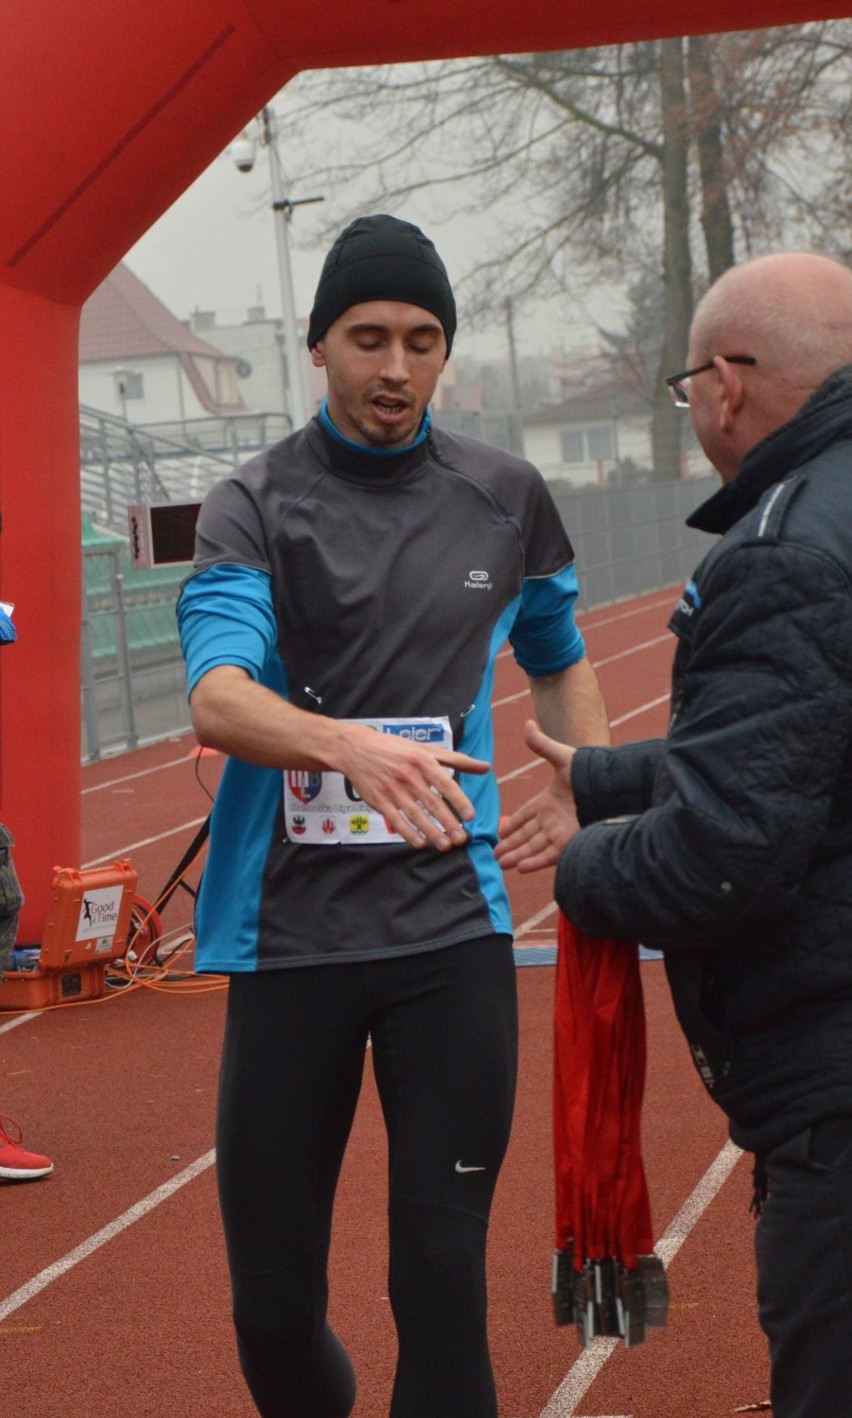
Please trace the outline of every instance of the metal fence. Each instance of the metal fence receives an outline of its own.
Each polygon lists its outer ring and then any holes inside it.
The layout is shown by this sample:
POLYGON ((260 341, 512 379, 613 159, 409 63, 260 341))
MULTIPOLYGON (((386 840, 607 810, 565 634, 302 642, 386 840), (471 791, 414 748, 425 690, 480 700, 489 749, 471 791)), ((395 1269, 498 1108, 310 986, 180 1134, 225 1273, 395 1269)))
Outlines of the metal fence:
MULTIPOLYGON (((124 539, 95 533, 84 547, 84 599, 82 673, 83 760, 94 761, 102 755, 182 733, 190 726, 184 671, 179 649, 175 616, 176 599, 185 568, 164 567, 146 571, 133 570, 124 539)), ((549 484, 575 549, 584 609, 686 580, 708 546, 706 537, 685 527, 685 518, 718 484, 713 476, 672 483, 654 483, 627 488, 575 490, 557 482, 549 484)))
POLYGON ((709 547, 707 535, 685 526, 685 519, 718 485, 716 474, 673 482, 650 483, 618 488, 577 490, 557 481, 548 483, 574 548, 580 583, 580 606, 585 609, 685 580, 709 547))
POLYGON ((245 446, 238 459, 219 451, 180 441, 83 405, 80 410, 81 509, 96 525, 123 532, 127 526, 127 508, 131 504, 201 499, 214 482, 233 471, 235 464, 246 456, 245 446))
POLYGON ((191 422, 165 427, 140 427, 85 405, 80 408, 81 479, 84 596, 81 657, 82 755, 84 761, 178 733, 189 727, 186 686, 175 621, 175 603, 185 568, 161 567, 143 572, 132 568, 127 543, 127 508, 132 504, 200 500, 214 483, 229 473, 253 451, 289 431, 289 420, 280 415, 255 415, 237 420, 238 427, 222 428, 219 420, 204 421, 204 431, 191 422))
POLYGON ((190 725, 184 669, 177 636, 175 607, 182 574, 171 568, 132 571, 126 545, 84 546, 84 600, 81 667, 82 759, 91 762, 110 752, 128 749, 185 731, 190 725))

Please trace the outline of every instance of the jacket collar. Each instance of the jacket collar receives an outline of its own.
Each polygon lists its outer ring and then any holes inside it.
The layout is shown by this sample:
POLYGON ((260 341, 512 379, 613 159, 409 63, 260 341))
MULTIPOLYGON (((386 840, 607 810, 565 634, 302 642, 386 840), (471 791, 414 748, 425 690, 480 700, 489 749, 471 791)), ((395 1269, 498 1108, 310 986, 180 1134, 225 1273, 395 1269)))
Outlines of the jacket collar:
POLYGON ((792 419, 774 431, 748 452, 734 478, 698 507, 687 520, 687 525, 706 532, 725 533, 749 511, 770 487, 817 456, 840 436, 852 437, 852 364, 835 372, 821 385, 792 419))

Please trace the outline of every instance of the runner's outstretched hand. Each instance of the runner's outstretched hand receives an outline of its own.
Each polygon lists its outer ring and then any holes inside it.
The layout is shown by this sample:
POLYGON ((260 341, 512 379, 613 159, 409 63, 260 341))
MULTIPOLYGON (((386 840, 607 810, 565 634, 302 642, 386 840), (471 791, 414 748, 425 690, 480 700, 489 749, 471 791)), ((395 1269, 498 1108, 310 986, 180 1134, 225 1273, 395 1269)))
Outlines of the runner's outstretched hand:
POLYGON ((199 743, 268 768, 342 772, 362 800, 385 816, 391 828, 417 849, 430 844, 443 852, 465 843, 468 835, 462 824, 475 816, 474 807, 451 773, 485 774, 490 764, 447 748, 428 747, 393 734, 378 733, 367 725, 340 720, 294 706, 279 694, 254 681, 242 666, 222 665, 212 667, 195 685, 191 698, 193 724, 199 743))
POLYGON ((430 844, 442 852, 464 844, 468 836, 463 824, 475 816, 473 805, 451 774, 455 772, 482 774, 488 772, 490 764, 447 748, 432 748, 392 734, 380 734, 367 726, 341 723, 343 747, 336 765, 344 773, 364 802, 382 813, 390 827, 417 849, 430 844))
POLYGON ((564 847, 580 829, 571 783, 571 766, 575 749, 546 736, 534 721, 528 720, 525 726, 524 736, 527 745, 552 766, 554 771, 550 785, 526 803, 501 824, 499 842, 494 854, 504 870, 516 868, 523 874, 555 865, 564 847))

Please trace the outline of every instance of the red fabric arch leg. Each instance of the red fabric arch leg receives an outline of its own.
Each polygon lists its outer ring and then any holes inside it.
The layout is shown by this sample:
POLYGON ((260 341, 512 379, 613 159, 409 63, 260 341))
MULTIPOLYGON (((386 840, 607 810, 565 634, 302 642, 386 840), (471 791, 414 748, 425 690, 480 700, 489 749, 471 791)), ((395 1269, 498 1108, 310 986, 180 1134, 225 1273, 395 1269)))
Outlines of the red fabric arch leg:
POLYGON ((15 861, 25 895, 18 939, 40 943, 47 914, 54 865, 80 866, 80 611, 81 581, 79 451, 76 365, 79 310, 0 285, 0 509, 4 521, 0 544, 0 599, 14 602, 18 641, 0 650, 0 819, 8 823, 16 842, 15 861))

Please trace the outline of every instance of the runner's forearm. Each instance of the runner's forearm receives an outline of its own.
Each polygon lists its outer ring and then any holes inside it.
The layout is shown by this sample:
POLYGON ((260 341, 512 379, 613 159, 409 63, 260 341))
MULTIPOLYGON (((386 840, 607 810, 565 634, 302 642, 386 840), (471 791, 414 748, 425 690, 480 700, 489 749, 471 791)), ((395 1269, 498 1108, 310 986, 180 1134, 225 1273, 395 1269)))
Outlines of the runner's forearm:
POLYGON ((200 679, 190 696, 193 726, 200 743, 261 766, 321 771, 338 767, 342 756, 341 726, 335 720, 297 708, 281 696, 253 680, 246 671, 236 666, 216 666, 200 679))
POLYGON ((556 675, 530 677, 530 685, 537 719, 542 729, 549 737, 574 746, 611 744, 611 737, 606 709, 596 675, 588 658, 583 658, 556 675))

